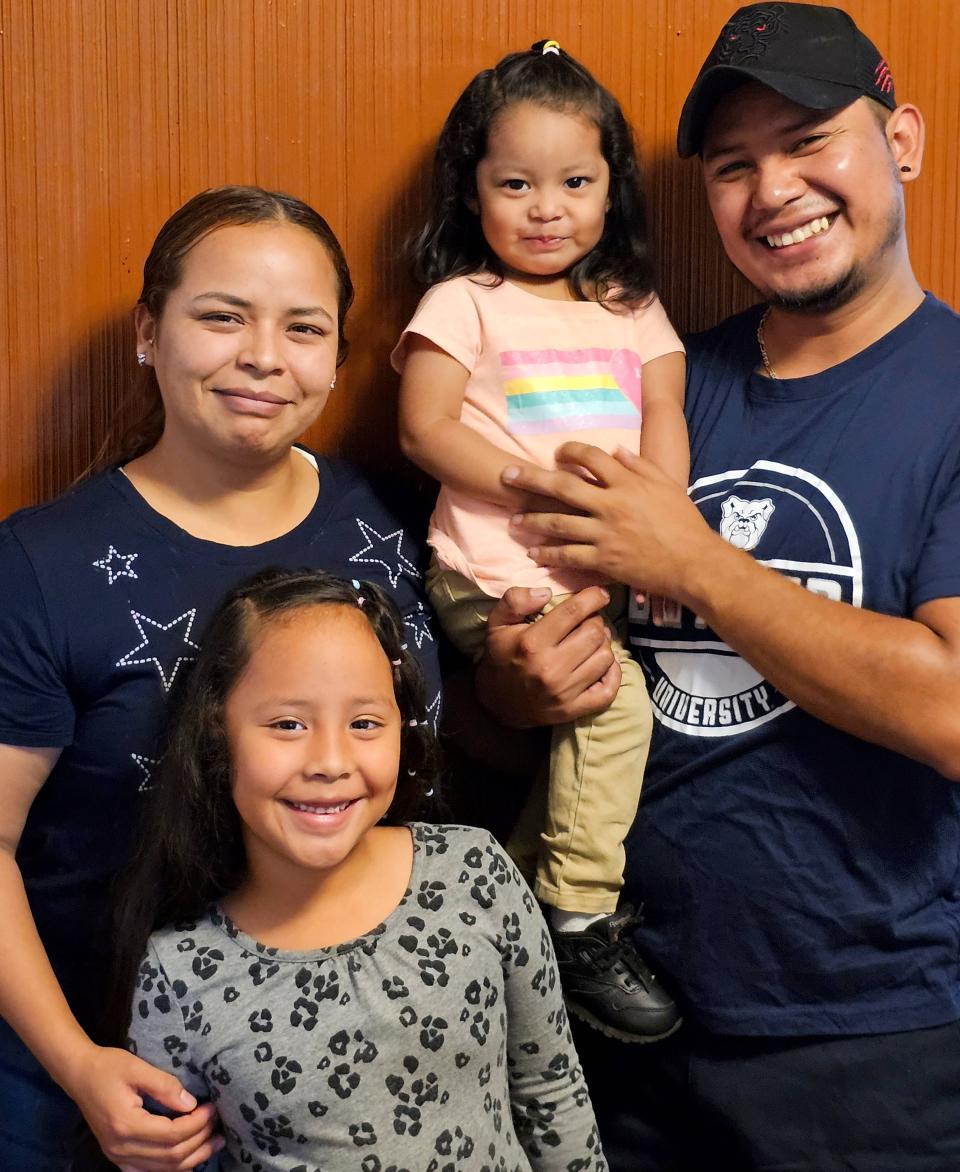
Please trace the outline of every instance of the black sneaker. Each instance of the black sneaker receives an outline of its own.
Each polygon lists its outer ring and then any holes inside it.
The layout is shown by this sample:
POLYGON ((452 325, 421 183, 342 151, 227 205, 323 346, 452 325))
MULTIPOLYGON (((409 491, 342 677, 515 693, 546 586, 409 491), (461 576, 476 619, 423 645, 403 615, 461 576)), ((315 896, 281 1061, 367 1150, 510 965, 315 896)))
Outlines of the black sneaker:
POLYGON ((551 932, 566 1003, 572 1013, 606 1035, 628 1042, 647 1043, 666 1038, 680 1027, 682 1021, 676 1004, 651 971, 633 943, 631 931, 640 918, 628 904, 616 912, 595 921, 581 932, 551 932))

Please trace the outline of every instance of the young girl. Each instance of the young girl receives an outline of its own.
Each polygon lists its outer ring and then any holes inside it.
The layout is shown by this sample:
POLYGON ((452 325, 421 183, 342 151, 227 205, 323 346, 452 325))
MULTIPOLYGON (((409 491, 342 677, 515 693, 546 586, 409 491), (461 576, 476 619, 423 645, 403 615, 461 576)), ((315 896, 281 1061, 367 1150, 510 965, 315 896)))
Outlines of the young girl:
MULTIPOLYGON (((452 641, 468 654, 478 655, 487 617, 497 598, 512 584, 552 591, 551 605, 591 582, 585 575, 538 568, 509 522, 525 498, 500 480, 507 463, 554 467, 553 451, 571 437, 611 450, 620 445, 637 450, 686 486, 690 458, 683 416, 683 349, 654 293, 638 167, 629 127, 616 100, 552 40, 508 56, 470 81, 445 122, 436 152, 434 210, 417 243, 418 274, 430 286, 393 355, 401 373, 401 441, 406 454, 442 483, 428 538, 436 554, 428 583, 432 601, 452 641)), ((615 915, 624 864, 623 840, 636 814, 652 719, 641 670, 620 643, 614 643, 623 676, 618 696, 605 714, 554 729, 546 812, 541 819, 535 894, 552 907, 551 922, 568 1004, 591 1024, 627 1040, 648 1041, 667 1035, 679 1024, 676 1008, 634 949, 627 910, 615 915)), ((607 616, 617 630, 625 625, 626 589, 614 587, 607 616)), ((536 793, 510 846, 516 859, 530 852, 522 829, 535 814, 536 793)))
POLYGON ((527 887, 489 835, 479 830, 406 821, 427 806, 436 775, 433 737, 425 716, 421 671, 404 643, 403 625, 387 595, 376 586, 309 571, 263 573, 232 593, 213 620, 173 717, 171 738, 138 860, 121 902, 119 971, 132 1014, 128 1037, 137 1054, 175 1074, 196 1098, 215 1102, 227 1141, 218 1167, 293 1172, 335 1169, 605 1169, 593 1113, 564 1013, 548 934, 527 887))

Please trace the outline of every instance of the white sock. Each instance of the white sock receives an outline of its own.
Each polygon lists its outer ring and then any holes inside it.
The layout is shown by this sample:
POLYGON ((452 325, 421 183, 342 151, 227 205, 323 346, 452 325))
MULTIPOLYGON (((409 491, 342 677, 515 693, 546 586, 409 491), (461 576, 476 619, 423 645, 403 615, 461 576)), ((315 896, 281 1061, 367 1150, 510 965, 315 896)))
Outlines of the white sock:
POLYGON ((568 911, 552 906, 550 914, 550 922, 553 929, 561 933, 582 932, 591 924, 605 917, 605 913, 591 913, 568 911))

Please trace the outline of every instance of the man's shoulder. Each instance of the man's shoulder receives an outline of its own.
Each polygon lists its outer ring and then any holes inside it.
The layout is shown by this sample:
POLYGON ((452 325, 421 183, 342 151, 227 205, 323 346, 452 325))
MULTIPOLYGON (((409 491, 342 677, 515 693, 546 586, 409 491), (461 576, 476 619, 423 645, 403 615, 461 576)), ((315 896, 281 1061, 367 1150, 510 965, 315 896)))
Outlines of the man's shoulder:
POLYGON ((688 363, 706 357, 714 357, 719 353, 734 353, 742 351, 749 345, 754 345, 758 327, 764 308, 762 304, 755 304, 736 314, 730 316, 710 328, 685 335, 682 340, 687 350, 688 363))
POLYGON ((926 291, 922 305, 931 315, 949 324, 953 328, 960 329, 960 313, 951 306, 937 297, 932 293, 926 291))
MULTIPOLYGON (((939 299, 931 293, 927 293, 917 312, 912 319, 908 319, 906 326, 915 325, 917 335, 931 331, 935 338, 938 334, 954 345, 960 336, 960 314, 952 307, 939 299)), ((951 357, 956 359, 956 351, 951 350, 951 357)))

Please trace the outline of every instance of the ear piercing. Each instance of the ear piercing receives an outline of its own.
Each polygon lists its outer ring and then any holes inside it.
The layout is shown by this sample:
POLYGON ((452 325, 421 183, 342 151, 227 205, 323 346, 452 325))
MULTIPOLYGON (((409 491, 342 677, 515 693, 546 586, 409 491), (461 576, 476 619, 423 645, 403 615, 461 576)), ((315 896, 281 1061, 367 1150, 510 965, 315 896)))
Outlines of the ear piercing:
POLYGON ((908 165, 901 165, 899 169, 901 173, 910 173, 913 169, 908 165))

